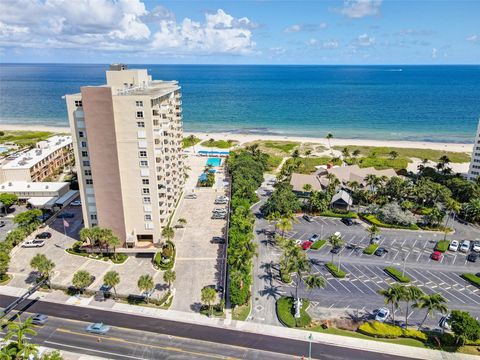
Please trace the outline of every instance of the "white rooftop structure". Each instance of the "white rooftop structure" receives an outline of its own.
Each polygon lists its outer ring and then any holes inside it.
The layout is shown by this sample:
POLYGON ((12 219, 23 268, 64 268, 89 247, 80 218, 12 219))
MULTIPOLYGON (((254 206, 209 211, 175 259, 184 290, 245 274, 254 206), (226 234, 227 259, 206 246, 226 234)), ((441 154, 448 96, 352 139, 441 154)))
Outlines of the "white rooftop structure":
POLYGON ((58 192, 64 188, 69 186, 69 182, 33 182, 15 181, 7 182, 0 184, 0 193, 20 193, 24 192, 26 193, 49 192, 58 192))
POLYGON ((3 165, 2 168, 6 170, 13 169, 29 169, 46 158, 51 154, 60 149, 72 143, 72 136, 56 135, 51 137, 44 141, 37 143, 36 147, 22 154, 15 159, 3 165))

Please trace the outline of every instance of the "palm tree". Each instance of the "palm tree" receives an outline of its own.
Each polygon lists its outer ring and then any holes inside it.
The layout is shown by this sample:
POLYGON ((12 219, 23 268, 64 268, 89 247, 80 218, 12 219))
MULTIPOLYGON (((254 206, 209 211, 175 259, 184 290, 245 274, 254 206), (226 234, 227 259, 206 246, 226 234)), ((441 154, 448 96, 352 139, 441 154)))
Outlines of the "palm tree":
POLYGON ((377 292, 381 295, 384 296, 384 301, 386 305, 391 304, 392 308, 392 314, 393 324, 395 324, 395 312, 394 314, 395 309, 397 309, 399 305, 399 301, 402 297, 402 287, 397 284, 395 284, 386 289, 382 289, 377 292))
POLYGON ((212 314, 212 308, 211 304, 215 302, 216 296, 216 290, 210 287, 204 287, 201 291, 201 301, 207 305, 209 309, 209 316, 213 315, 212 314))
POLYGON ((325 288, 325 287, 327 283, 326 279, 320 276, 308 275, 305 280, 304 280, 308 290, 315 288, 325 288))
POLYGON ((370 239, 372 239, 376 236, 380 234, 380 229, 374 224, 366 229, 370 237, 370 239))
POLYGON ((291 155, 291 157, 294 159, 296 159, 300 157, 300 153, 298 149, 294 149, 291 155))
POLYGON ((114 271, 108 271, 104 276, 103 280, 104 284, 113 288, 114 290, 115 297, 117 296, 116 287, 120 282, 120 277, 118 272, 114 271))
POLYGON ((413 306, 419 309, 425 309, 426 313, 424 318, 418 328, 421 329, 428 315, 433 314, 433 311, 438 311, 442 313, 446 313, 448 309, 446 305, 447 300, 441 295, 436 293, 429 295, 425 295, 421 297, 419 302, 415 303, 413 306))
POLYGON ((148 304, 151 291, 153 290, 155 286, 154 281, 152 276, 148 274, 146 274, 140 276, 137 283, 137 286, 139 290, 146 294, 146 301, 148 304))
POLYGON ((404 291, 402 293, 403 297, 402 300, 406 302, 405 319, 405 327, 408 328, 409 303, 411 302, 411 301, 415 303, 425 295, 423 291, 419 288, 415 286, 412 285, 404 287, 404 291))
POLYGON ((266 218, 266 219, 270 224, 273 223, 274 225, 274 233, 276 233, 277 227, 277 222, 280 220, 281 216, 279 212, 277 211, 270 213, 266 218))
POLYGON ((445 204, 445 209, 447 210, 448 214, 447 214, 445 223, 444 228, 444 240, 446 239, 447 231, 447 227, 450 217, 454 218, 456 214, 460 212, 461 208, 461 204, 455 200, 451 198, 448 198, 445 204))
POLYGON ((193 135, 189 135, 187 138, 188 142, 193 145, 191 145, 193 149, 194 155, 195 153, 195 145, 197 138, 193 135))
POLYGON ((326 137, 326 138, 328 141, 330 151, 333 156, 333 150, 332 152, 331 144, 330 140, 333 138, 333 134, 332 133, 328 133, 326 137))
POLYGON ((358 149, 356 149, 352 152, 352 156, 355 160, 355 163, 357 163, 357 159, 358 157, 361 153, 362 152, 358 149))
POLYGON ((171 284, 176 280, 176 275, 175 271, 169 269, 164 272, 163 279, 168 285, 169 290, 169 292, 171 288, 171 284))
POLYGON ((27 335, 36 336, 37 332, 33 329, 34 327, 33 323, 31 318, 27 318, 23 323, 19 317, 16 322, 9 322, 7 329, 7 333, 5 336, 5 340, 9 340, 16 336, 16 343, 17 353, 15 359, 20 358, 24 358, 28 359, 29 354, 35 355, 39 352, 36 346, 28 343, 27 335), (23 355, 23 357, 19 355, 23 355))
POLYGON ((178 220, 178 224, 182 226, 180 227, 184 227, 187 223, 187 220, 184 218, 179 218, 178 220))
POLYGON ((305 152, 305 156, 307 156, 307 157, 311 155, 312 154, 312 150, 311 149, 307 149, 305 152))
POLYGON ((399 155, 397 151, 393 150, 389 152, 390 159, 395 160, 399 155))
POLYGON ((44 254, 37 254, 31 259, 30 264, 31 267, 39 272, 42 279, 47 279, 48 282, 51 275, 51 273, 55 267, 55 263, 47 258, 44 254))
MULTIPOLYGON (((341 246, 344 244, 344 240, 343 239, 340 235, 333 234, 328 237, 328 241, 332 248, 341 246)), ((339 255, 339 264, 338 268, 340 271, 340 252, 339 255)), ((333 263, 333 258, 334 254, 332 252, 332 265, 333 263)))
POLYGON ((116 259, 116 247, 120 245, 121 243, 119 238, 113 234, 113 232, 107 236, 105 240, 105 244, 107 248, 107 254, 108 252, 109 247, 113 248, 113 254, 115 261, 116 259))
POLYGON ((91 284, 92 280, 92 276, 88 271, 84 270, 79 270, 74 274, 72 280, 72 284, 81 292, 79 293, 83 293, 84 289, 91 284))
POLYGON ((378 177, 374 174, 368 174, 364 179, 367 185, 370 186, 370 192, 371 190, 373 193, 380 183, 380 178, 378 177))
POLYGON ((168 240, 166 241, 171 241, 174 237, 174 230, 170 226, 166 226, 162 231, 161 235, 168 240))
POLYGON ((345 147, 344 149, 343 147, 342 154, 343 158, 345 159, 349 157, 350 157, 350 152, 348 148, 349 147, 345 147))

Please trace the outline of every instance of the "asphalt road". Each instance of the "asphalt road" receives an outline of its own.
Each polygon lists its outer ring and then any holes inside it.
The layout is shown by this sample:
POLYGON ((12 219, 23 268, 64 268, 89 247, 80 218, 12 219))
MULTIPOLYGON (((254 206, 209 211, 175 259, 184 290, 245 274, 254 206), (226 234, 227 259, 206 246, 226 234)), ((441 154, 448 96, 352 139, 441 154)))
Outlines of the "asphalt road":
MULTIPOLYGON (((17 310, 23 312, 42 313, 65 320, 54 320, 38 333, 38 342, 46 346, 116 359, 155 359, 168 357, 176 359, 197 358, 223 358, 274 359, 299 358, 308 351, 308 342, 293 340, 193 324, 170 321, 134 315, 39 301, 28 300, 18 306, 17 310), (106 336, 90 336, 83 331, 85 323, 101 321, 113 327, 106 336)), ((323 360, 356 359, 375 360, 392 359, 399 360, 408 358, 314 343, 312 347, 312 357, 323 360)), ((13 297, 0 295, 0 304, 3 308, 15 299, 13 297)))

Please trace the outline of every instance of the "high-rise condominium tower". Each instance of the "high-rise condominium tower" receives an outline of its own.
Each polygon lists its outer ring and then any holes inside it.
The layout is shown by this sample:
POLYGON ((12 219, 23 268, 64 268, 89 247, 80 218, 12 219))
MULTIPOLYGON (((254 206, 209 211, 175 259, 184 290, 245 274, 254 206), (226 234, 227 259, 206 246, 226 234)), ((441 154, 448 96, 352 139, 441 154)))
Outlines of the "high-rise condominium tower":
POLYGON ((162 81, 152 80, 145 69, 127 69, 127 65, 113 64, 106 73, 107 84, 99 86, 83 86, 78 94, 66 95, 67 106, 77 167, 85 227, 99 226, 109 228, 123 241, 125 247, 148 247, 160 241, 162 230, 167 224, 182 191, 184 180, 184 171, 182 153, 182 116, 180 87, 176 81, 162 81))
POLYGON ((480 118, 475 138, 471 161, 468 174, 468 179, 471 180, 475 180, 480 174, 480 118))

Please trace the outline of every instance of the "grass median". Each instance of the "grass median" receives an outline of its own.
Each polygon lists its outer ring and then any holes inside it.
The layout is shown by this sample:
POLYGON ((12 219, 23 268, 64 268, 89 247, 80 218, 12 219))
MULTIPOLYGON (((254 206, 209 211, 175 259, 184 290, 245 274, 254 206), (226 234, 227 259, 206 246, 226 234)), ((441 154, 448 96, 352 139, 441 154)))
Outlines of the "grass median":
POLYGON ((314 243, 311 247, 312 250, 318 250, 322 248, 326 243, 326 240, 319 240, 315 242, 314 243))
POLYGON ((402 274, 402 271, 399 270, 394 267, 386 267, 384 270, 386 273, 399 282, 404 283, 408 283, 411 281, 409 277, 402 274))
POLYGON ((466 273, 461 275, 462 279, 463 278, 472 284, 480 288, 480 277, 470 273, 466 273))
POLYGON ((369 244, 363 251, 363 253, 367 255, 372 255, 378 249, 379 245, 377 244, 369 244))
POLYGON ((345 278, 346 274, 345 272, 340 269, 332 263, 329 263, 325 264, 326 267, 333 276, 337 278, 345 278))

